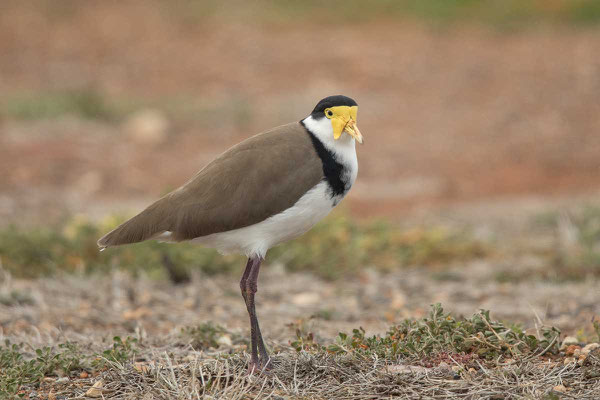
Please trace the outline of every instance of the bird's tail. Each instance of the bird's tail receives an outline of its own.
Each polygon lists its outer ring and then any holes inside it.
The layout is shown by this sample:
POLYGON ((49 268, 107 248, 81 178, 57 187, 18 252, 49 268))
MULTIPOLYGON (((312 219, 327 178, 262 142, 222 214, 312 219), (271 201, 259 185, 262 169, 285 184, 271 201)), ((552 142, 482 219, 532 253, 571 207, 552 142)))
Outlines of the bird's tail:
POLYGON ((99 239, 97 243, 101 250, 107 247, 144 241, 155 237, 168 230, 168 216, 159 201, 125 222, 99 239))

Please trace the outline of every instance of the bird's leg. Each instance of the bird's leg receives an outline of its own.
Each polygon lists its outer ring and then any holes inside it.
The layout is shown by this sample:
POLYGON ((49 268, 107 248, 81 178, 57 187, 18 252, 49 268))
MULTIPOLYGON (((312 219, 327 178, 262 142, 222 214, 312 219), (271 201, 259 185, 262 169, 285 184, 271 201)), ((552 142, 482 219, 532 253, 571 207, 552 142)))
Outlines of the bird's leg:
POLYGON ((263 368, 267 366, 269 359, 268 353, 264 344, 256 315, 254 298, 257 291, 257 283, 260 266, 262 259, 259 257, 253 257, 249 259, 240 284, 241 291, 245 301, 250 318, 251 328, 251 359, 249 367, 249 372, 263 368), (260 363, 258 356, 259 350, 261 358, 260 363))
POLYGON ((249 258, 246 265, 243 275, 240 281, 240 287, 242 295, 246 303, 247 301, 246 283, 252 267, 253 259, 249 258))
POLYGON ((249 290, 249 299, 251 302, 251 307, 252 311, 249 311, 251 318, 253 317, 255 326, 256 336, 258 348, 261 360, 261 367, 263 368, 267 367, 270 358, 263 340, 258 321, 255 309, 254 296, 257 291, 258 283, 258 278, 260 267, 262 260, 261 258, 256 258, 256 260, 252 267, 247 283, 249 290))
POLYGON ((251 313, 250 312, 249 298, 248 294, 247 283, 254 261, 253 257, 248 259, 248 260, 240 282, 240 287, 242 296, 244 299, 247 308, 250 315, 251 329, 251 360, 248 369, 249 373, 253 373, 253 370, 258 369, 259 365, 257 346, 255 338, 255 330, 251 313))

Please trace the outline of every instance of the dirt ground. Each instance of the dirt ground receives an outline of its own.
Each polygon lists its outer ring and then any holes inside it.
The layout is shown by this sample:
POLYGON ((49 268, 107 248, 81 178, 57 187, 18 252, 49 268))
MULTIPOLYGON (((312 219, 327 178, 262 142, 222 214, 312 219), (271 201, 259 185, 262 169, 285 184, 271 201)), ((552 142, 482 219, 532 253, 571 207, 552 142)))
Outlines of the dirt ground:
MULTIPOLYGON (((482 261, 434 272, 425 268, 401 270, 385 275, 368 268, 356 277, 349 277, 342 282, 328 282, 306 273, 287 273, 278 265, 270 265, 262 272, 257 303, 264 334, 274 344, 286 344, 295 337, 295 328, 289 325, 301 322, 320 339, 331 341, 341 331, 348 332, 361 325, 370 334, 382 334, 393 323, 406 318, 421 318, 428 312, 430 304, 441 303, 456 315, 470 316, 479 309, 491 309, 494 319, 520 324, 533 331, 542 324, 558 326, 565 335, 576 335, 578 331, 590 334, 592 317, 600 313, 596 282, 553 283, 530 281, 519 283, 498 282, 493 276, 494 270, 504 266, 482 261)), ((238 276, 218 277, 196 276, 192 283, 179 286, 147 279, 135 279, 125 274, 116 272, 109 276, 97 276, 92 279, 72 276, 34 281, 4 281, 2 294, 6 297, 12 289, 27 295, 29 300, 20 304, 0 305, 0 316, 4 336, 42 340, 46 337, 79 338, 105 340, 107 333, 126 335, 141 327, 148 335, 158 337, 178 332, 185 326, 192 326, 202 321, 211 321, 246 334, 248 330, 247 313, 239 293, 238 276)), ((526 260, 518 267, 527 269, 526 260)))

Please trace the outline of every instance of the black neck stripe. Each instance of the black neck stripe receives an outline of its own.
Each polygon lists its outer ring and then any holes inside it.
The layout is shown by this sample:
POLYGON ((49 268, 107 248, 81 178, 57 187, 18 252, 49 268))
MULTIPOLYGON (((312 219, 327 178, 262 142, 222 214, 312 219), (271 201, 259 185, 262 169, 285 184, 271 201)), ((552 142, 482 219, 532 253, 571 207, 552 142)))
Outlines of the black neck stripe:
POLYGON ((346 184, 342 181, 342 176, 344 172, 344 166, 336 160, 333 154, 323 144, 306 126, 303 121, 300 121, 308 134, 317 153, 322 162, 324 176, 332 191, 332 197, 345 194, 346 192, 346 184))

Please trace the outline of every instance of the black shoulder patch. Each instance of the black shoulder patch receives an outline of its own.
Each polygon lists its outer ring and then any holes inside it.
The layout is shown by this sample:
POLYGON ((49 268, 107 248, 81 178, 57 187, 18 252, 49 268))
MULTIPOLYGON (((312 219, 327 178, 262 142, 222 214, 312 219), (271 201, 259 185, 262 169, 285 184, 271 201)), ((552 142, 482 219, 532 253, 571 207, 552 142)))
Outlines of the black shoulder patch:
POLYGON ((323 166, 324 177, 332 191, 332 197, 343 195, 347 192, 346 184, 342 179, 344 172, 344 166, 336 160, 334 156, 312 132, 306 128, 303 122, 301 122, 310 138, 319 158, 321 159, 323 166))

